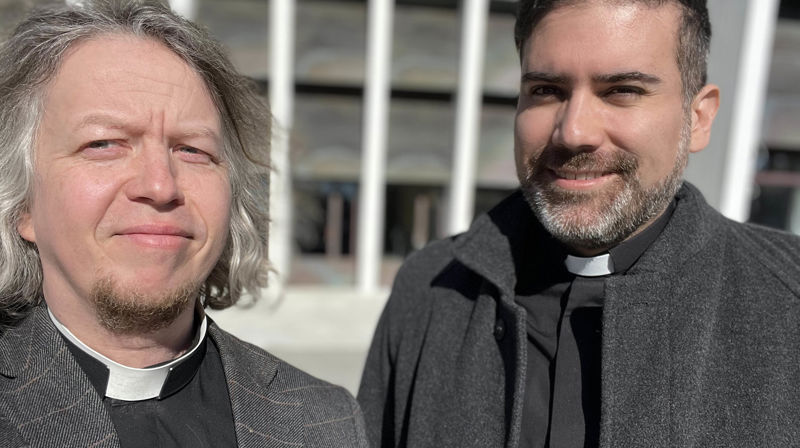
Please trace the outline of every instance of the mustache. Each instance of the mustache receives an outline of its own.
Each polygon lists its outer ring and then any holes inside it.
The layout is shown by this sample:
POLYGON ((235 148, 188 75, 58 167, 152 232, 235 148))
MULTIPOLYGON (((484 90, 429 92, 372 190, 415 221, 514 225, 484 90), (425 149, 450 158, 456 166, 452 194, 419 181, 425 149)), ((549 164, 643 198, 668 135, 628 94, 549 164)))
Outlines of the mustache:
POLYGON ((637 171, 639 163, 635 156, 625 151, 617 151, 610 153, 599 153, 595 151, 584 151, 580 152, 560 147, 548 147, 539 154, 531 157, 528 162, 530 176, 536 177, 549 170, 591 171, 617 174, 623 177, 631 176, 637 171))

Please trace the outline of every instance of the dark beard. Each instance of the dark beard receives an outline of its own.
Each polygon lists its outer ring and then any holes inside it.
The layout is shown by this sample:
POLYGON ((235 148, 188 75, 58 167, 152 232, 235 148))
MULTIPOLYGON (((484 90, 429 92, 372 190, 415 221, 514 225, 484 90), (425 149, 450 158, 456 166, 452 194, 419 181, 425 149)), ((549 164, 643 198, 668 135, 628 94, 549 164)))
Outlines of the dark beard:
POLYGON ((91 301, 95 309, 100 324, 111 333, 120 335, 145 334, 165 328, 172 324, 187 307, 192 305, 198 296, 199 286, 195 284, 188 284, 156 297, 146 295, 136 291, 120 291, 112 278, 104 277, 97 281, 91 291, 91 301))
POLYGON ((596 250, 614 246, 635 232, 665 209, 682 183, 682 175, 688 155, 683 143, 675 166, 670 174, 652 187, 644 190, 638 178, 638 162, 634 155, 620 150, 610 156, 603 156, 590 152, 576 152, 558 148, 548 148, 536 157, 529 159, 524 177, 520 179, 522 190, 527 201, 540 221, 551 234, 569 247, 596 250), (611 188, 598 192, 586 192, 566 191, 545 180, 548 167, 568 168, 612 173, 618 176, 619 188, 611 188))

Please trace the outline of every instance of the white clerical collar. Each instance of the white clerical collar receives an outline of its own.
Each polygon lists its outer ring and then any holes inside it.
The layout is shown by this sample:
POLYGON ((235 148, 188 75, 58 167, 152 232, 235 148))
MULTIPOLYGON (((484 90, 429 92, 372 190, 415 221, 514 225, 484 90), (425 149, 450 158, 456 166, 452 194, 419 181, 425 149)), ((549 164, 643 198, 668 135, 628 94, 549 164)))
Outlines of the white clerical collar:
POLYGON ((193 341, 191 348, 180 357, 166 363, 146 368, 133 368, 118 363, 97 352, 85 344, 72 334, 48 309, 49 316, 60 333, 83 352, 100 362, 108 369, 109 373, 105 394, 106 397, 127 401, 139 401, 159 397, 163 387, 171 371, 188 358, 201 346, 205 338, 207 329, 207 317, 203 314, 199 330, 193 341))
POLYGON ((595 277, 609 275, 614 272, 614 264, 610 254, 607 253, 593 257, 579 257, 571 255, 567 255, 565 262, 568 271, 573 274, 586 277, 595 277))

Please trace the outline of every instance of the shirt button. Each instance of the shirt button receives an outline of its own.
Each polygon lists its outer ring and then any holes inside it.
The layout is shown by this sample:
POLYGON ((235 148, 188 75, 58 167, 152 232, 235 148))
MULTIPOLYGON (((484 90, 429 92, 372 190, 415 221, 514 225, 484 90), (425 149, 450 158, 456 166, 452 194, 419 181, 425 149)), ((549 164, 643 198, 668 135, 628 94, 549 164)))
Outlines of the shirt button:
POLYGON ((494 331, 494 336, 498 341, 502 340, 505 334, 505 325, 504 321, 500 318, 497 318, 497 319, 494 326, 493 333, 494 331))

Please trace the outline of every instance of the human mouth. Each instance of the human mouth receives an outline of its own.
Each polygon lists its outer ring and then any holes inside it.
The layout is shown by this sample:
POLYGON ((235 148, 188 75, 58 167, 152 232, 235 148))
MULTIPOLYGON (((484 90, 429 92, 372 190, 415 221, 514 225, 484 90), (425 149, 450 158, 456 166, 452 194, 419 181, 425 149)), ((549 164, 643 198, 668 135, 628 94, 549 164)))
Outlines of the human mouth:
POLYGON ((588 180, 593 180, 607 175, 610 173, 599 171, 578 171, 557 169, 553 171, 558 178, 569 180, 579 180, 583 181, 588 180))
POLYGON ((584 170, 579 170, 558 168, 549 170, 551 174, 553 183, 558 187, 569 190, 589 190, 601 187, 611 180, 614 176, 613 172, 606 171, 584 170))
POLYGON ((178 226, 163 224, 147 224, 127 227, 115 234, 134 244, 140 246, 164 249, 172 249, 181 247, 193 239, 192 233, 178 226))

